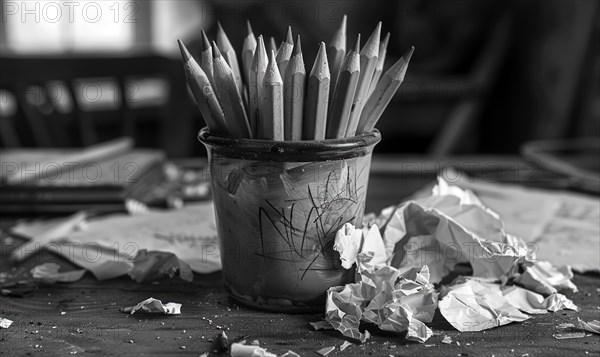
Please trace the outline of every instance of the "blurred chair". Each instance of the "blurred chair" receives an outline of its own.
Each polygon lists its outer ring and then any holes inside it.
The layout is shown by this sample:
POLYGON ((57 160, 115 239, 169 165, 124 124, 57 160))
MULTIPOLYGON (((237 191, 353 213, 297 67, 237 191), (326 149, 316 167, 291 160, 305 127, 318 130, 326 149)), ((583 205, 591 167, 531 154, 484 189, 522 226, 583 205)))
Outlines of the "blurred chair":
MULTIPOLYGON (((404 152, 425 152, 434 157, 477 152, 479 148, 479 128, 483 110, 495 85, 500 70, 508 51, 511 33, 511 20, 508 14, 499 14, 492 23, 480 46, 471 54, 466 54, 471 60, 460 70, 440 70, 436 73, 433 68, 418 62, 419 58, 413 59, 404 82, 392 100, 379 122, 378 127, 384 134, 382 151, 395 151, 390 145, 398 145, 404 152), (386 137, 391 140, 385 142, 386 137)), ((443 62, 442 58, 431 58, 429 65, 436 62, 438 66, 443 62)), ((455 52, 465 49, 455 48, 455 52)), ((417 44, 415 53, 420 50, 417 44)), ((444 61, 450 61, 447 55, 444 61)))
POLYGON ((9 113, 4 113, 0 118, 1 141, 3 146, 73 147, 89 145, 123 135, 133 136, 139 146, 163 148, 170 156, 188 156, 195 138, 192 121, 192 106, 185 89, 185 78, 180 61, 153 55, 137 55, 118 57, 98 55, 73 55, 57 57, 0 57, 2 72, 0 79, 1 100, 4 107, 12 107, 9 113))

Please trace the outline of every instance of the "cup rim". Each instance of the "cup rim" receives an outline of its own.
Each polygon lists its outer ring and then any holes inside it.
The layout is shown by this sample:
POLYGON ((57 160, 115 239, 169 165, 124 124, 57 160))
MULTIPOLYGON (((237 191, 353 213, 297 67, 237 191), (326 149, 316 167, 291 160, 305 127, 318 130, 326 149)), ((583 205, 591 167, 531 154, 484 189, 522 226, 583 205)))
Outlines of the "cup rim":
POLYGON ((287 161, 319 161, 341 159, 363 156, 371 153, 372 149, 381 139, 381 133, 375 128, 371 132, 347 138, 337 139, 290 141, 276 141, 259 139, 237 138, 225 137, 210 133, 208 127, 203 127, 198 134, 198 139, 206 146, 208 150, 215 149, 223 156, 234 158, 252 160, 287 161))

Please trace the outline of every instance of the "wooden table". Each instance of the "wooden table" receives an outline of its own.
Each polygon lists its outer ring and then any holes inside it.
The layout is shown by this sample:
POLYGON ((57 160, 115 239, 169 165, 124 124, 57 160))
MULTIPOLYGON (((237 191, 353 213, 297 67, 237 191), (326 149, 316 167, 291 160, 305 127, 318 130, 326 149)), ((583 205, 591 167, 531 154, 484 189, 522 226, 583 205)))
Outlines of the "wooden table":
MULTIPOLYGON (((196 275, 193 284, 178 279, 164 280, 157 283, 137 284, 126 277, 98 283, 89 273, 76 283, 40 286, 25 297, 0 297, 0 316, 15 321, 9 329, 0 329, 0 355, 195 355, 215 350, 218 333, 225 330, 230 339, 257 340, 270 351, 280 354, 292 350, 304 356, 316 355, 314 351, 327 346, 338 346, 345 341, 337 331, 314 331, 308 322, 320 320, 323 314, 283 314, 258 311, 240 306, 228 298, 220 283, 220 274, 196 275), (119 311, 120 307, 133 305, 149 297, 182 303, 182 314, 175 316, 159 316, 143 314, 128 315, 119 311)), ((424 356, 520 356, 576 355, 587 356, 600 355, 600 337, 596 335, 577 339, 557 340, 552 335, 566 331, 558 327, 559 323, 572 322, 578 317, 587 320, 600 320, 600 277, 596 275, 576 275, 574 281, 581 291, 568 295, 580 308, 580 312, 564 311, 536 316, 527 321, 480 332, 458 332, 437 313, 431 326, 435 335, 424 344, 407 342, 402 334, 388 333, 369 328, 374 335, 366 344, 351 346, 341 353, 338 349, 329 355, 424 356), (446 334, 455 342, 449 345, 440 343, 446 334)), ((471 170, 470 174, 480 176, 494 170, 505 180, 516 177, 510 169, 519 170, 528 183, 549 185, 552 180, 515 158, 464 158, 436 163, 418 158, 378 157, 374 160, 369 187, 367 211, 375 211, 400 201, 432 181, 438 168, 449 163, 471 170)), ((49 253, 38 253, 16 267, 11 267, 6 258, 11 247, 3 240, 0 270, 5 272, 11 269, 26 271, 42 262, 55 261, 67 268, 76 268, 73 264, 49 253)), ((2 221, 3 238, 9 223, 2 221)))

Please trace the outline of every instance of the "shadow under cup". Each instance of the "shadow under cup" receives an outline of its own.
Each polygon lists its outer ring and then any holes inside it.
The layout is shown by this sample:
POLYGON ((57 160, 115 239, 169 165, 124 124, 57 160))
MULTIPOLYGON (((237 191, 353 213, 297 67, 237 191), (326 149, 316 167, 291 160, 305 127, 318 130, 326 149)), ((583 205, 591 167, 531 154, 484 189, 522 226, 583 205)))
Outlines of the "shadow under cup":
POLYGON ((354 282, 354 270, 341 267, 339 256, 333 249, 336 232, 347 222, 361 226, 365 205, 372 151, 381 138, 377 130, 351 138, 316 141, 302 141, 290 142, 227 138, 211 134, 206 127, 199 132, 199 139, 208 149, 211 181, 222 260, 224 285, 229 294, 241 303, 262 309, 287 312, 323 311, 326 293, 329 287, 354 282))

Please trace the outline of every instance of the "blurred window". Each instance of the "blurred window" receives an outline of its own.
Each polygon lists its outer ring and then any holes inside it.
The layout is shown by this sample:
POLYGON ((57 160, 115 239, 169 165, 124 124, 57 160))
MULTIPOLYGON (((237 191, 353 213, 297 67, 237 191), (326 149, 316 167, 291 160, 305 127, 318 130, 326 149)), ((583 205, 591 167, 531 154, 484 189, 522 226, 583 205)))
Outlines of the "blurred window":
POLYGON ((82 51, 118 51, 130 48, 134 42, 134 24, 140 21, 139 16, 140 5, 134 1, 126 0, 92 1, 88 0, 70 1, 17 1, 1 0, 2 22, 5 33, 6 48, 12 52, 21 54, 30 53, 52 53, 82 51))

